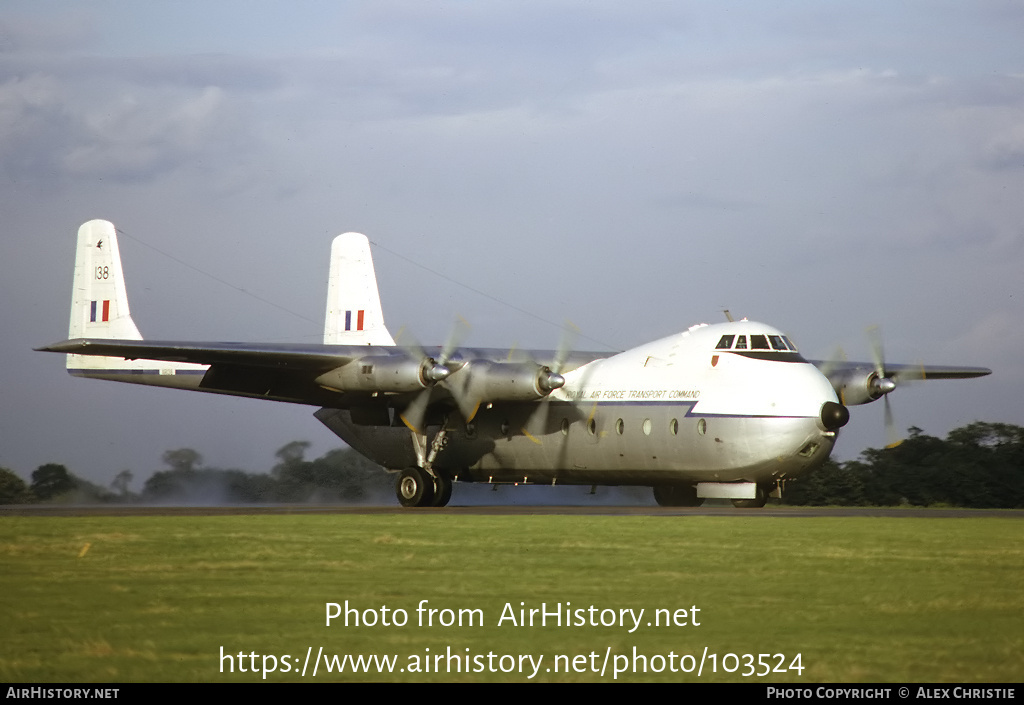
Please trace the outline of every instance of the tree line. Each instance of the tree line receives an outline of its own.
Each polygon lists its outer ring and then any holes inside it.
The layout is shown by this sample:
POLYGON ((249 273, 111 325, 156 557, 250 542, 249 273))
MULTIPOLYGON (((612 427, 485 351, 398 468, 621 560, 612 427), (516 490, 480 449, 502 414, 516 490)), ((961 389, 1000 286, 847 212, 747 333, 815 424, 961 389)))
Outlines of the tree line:
POLYGON ((138 494, 130 490, 132 471, 121 471, 107 489, 76 476, 63 465, 46 464, 33 471, 30 485, 8 469, 0 468, 0 504, 51 502, 92 504, 99 503, 198 504, 208 505, 258 503, 352 503, 393 498, 393 476, 349 448, 332 450, 313 460, 304 458, 310 443, 295 440, 275 452, 277 461, 268 473, 256 474, 237 469, 206 467, 198 451, 187 448, 166 451, 161 458, 166 468, 151 474, 138 494))
MULTIPOLYGON (((944 440, 927 435, 919 428, 909 428, 909 437, 897 447, 865 450, 857 460, 842 462, 830 461, 809 475, 785 482, 782 504, 799 505, 890 506, 940 506, 986 508, 1024 508, 1024 428, 1008 424, 976 422, 950 432, 944 440)), ((393 476, 350 449, 335 449, 312 461, 305 458, 310 443, 296 440, 278 449, 274 466, 264 475, 204 466, 201 454, 191 449, 168 450, 161 458, 166 467, 147 478, 140 493, 130 491, 133 474, 128 469, 118 474, 107 489, 77 477, 61 464, 45 464, 33 472, 30 484, 6 468, 0 468, 0 505, 36 502, 210 504, 317 502, 321 503, 394 502, 393 476)))
POLYGON ((910 428, 908 438, 895 447, 865 450, 858 460, 839 463, 831 461, 805 477, 786 483, 783 495, 783 504, 865 506, 943 506, 977 508, 1024 508, 1024 428, 1009 424, 976 422, 951 431, 944 440, 928 435, 918 428, 910 428))

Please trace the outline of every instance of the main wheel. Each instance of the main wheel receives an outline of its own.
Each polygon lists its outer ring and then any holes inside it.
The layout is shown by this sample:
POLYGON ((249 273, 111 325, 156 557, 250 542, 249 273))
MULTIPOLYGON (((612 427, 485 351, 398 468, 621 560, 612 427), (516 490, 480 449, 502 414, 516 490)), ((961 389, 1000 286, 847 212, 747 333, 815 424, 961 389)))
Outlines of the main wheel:
POLYGON ((697 496, 696 487, 693 485, 658 485, 653 487, 653 491, 656 502, 661 506, 672 507, 697 507, 702 506, 704 499, 697 496))
POLYGON ((430 506, 434 496, 434 484, 433 479, 424 469, 417 467, 410 467, 402 471, 396 483, 396 494, 401 505, 407 507, 415 507, 430 506))
POLYGON ((439 507, 443 507, 447 505, 451 498, 453 489, 453 484, 452 480, 444 475, 439 473, 436 477, 434 484, 434 495, 430 506, 439 507))

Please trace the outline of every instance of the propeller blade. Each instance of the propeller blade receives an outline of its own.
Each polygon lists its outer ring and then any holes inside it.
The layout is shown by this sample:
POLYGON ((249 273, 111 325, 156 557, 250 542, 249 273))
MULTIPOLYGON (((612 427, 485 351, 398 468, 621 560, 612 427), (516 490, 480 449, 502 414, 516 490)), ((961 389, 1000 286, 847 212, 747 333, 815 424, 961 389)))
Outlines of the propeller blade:
POLYGON ((820 369, 823 375, 828 377, 840 367, 842 363, 849 361, 842 346, 837 346, 833 352, 823 363, 820 369))
POLYGON ((419 393, 400 415, 401 421, 411 430, 416 433, 423 433, 425 429, 423 425, 431 396, 432 388, 428 388, 419 393))
POLYGON ((441 350, 439 362, 446 364, 465 338, 472 327, 466 319, 459 314, 455 320, 451 331, 441 350))
POLYGON ((904 441, 896 427, 893 414, 888 395, 884 396, 885 423, 888 442, 885 448, 894 448, 900 445, 904 441))
POLYGON ((560 374, 571 352, 580 333, 580 329, 573 323, 566 318, 553 363, 552 371, 560 374))
MULTIPOLYGON (((564 386, 566 381, 561 372, 571 352, 580 333, 579 327, 566 318, 551 367, 543 367, 544 375, 539 381, 540 389, 551 392, 564 386)), ((540 400, 537 408, 530 415, 522 429, 523 433, 535 443, 541 444, 540 437, 548 433, 547 426, 551 399, 550 395, 540 400)))
POLYGON ((396 343, 409 358, 422 362, 422 379, 429 386, 414 398, 399 416, 406 426, 417 433, 422 433, 425 418, 430 404, 432 389, 434 385, 447 379, 462 367, 462 364, 449 364, 450 359, 471 327, 465 319, 458 316, 442 348, 438 361, 431 357, 415 337, 404 328, 400 329, 395 337, 396 343))
POLYGON ((901 435, 897 429, 888 394, 895 389, 897 385, 895 374, 892 378, 886 376, 884 349, 879 325, 873 325, 867 329, 867 333, 872 352, 875 369, 875 377, 870 382, 871 386, 876 393, 883 396, 885 429, 888 442, 885 448, 894 448, 902 443, 901 435))
POLYGON ((541 437, 546 434, 546 430, 550 407, 550 397, 546 397, 538 402, 538 408, 531 413, 522 429, 523 434, 536 444, 542 445, 541 437))
POLYGON ((875 372, 879 378, 885 377, 884 353, 880 329, 879 325, 872 325, 867 330, 867 334, 872 352, 872 360, 875 366, 875 372))

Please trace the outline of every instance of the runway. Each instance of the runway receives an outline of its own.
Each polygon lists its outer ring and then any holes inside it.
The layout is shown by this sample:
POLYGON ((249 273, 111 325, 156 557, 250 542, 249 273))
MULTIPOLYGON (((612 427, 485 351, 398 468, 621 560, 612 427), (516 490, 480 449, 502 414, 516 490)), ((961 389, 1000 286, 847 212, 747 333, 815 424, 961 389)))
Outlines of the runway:
POLYGON ((129 505, 0 505, 0 517, 171 516, 269 515, 306 514, 370 515, 381 514, 405 515, 414 514, 506 516, 567 515, 595 516, 734 517, 740 519, 830 517, 898 518, 1001 518, 1024 519, 1024 509, 985 509, 894 507, 804 507, 770 506, 760 509, 738 509, 727 505, 695 508, 670 508, 650 506, 480 505, 409 509, 397 506, 359 505, 277 504, 271 505, 191 506, 129 505))

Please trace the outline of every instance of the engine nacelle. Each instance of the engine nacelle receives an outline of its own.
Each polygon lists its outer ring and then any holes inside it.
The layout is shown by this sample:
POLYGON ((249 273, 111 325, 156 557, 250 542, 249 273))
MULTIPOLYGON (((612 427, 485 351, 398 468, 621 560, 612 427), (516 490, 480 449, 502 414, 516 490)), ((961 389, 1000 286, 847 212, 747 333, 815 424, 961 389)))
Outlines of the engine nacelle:
POLYGON ((876 370, 872 368, 858 368, 839 371, 829 374, 828 378, 841 402, 844 406, 859 405, 869 403, 878 399, 894 389, 896 385, 893 381, 885 377, 880 377, 876 370))
POLYGON ((447 368, 429 357, 419 361, 401 356, 365 356, 351 361, 316 378, 316 383, 328 389, 344 392, 373 392, 400 393, 420 391, 447 377, 450 372, 447 368))
POLYGON ((457 398, 470 399, 476 402, 511 401, 527 401, 542 398, 565 384, 564 378, 547 367, 530 362, 499 362, 487 360, 473 360, 462 367, 448 383, 457 398))

